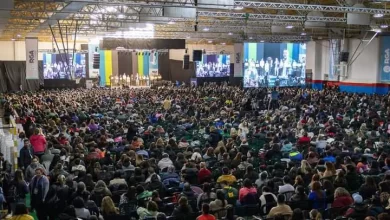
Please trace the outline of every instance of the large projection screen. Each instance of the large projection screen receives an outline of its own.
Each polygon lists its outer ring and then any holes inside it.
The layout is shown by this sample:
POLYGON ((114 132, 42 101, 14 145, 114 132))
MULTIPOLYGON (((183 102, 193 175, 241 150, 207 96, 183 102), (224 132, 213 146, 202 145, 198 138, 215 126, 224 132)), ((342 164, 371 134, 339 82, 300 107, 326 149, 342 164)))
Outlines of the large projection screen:
POLYGON ((196 62, 196 77, 228 77, 230 74, 230 55, 224 55, 220 54, 222 55, 203 55, 202 57, 202 61, 198 62, 196 62))
POLYGON ((72 59, 72 54, 43 54, 44 79, 75 79, 86 78, 86 55, 82 53, 75 53, 72 59), (69 74, 73 74, 72 76, 69 74), (68 66, 69 63, 69 68, 68 66))
POLYGON ((302 43, 244 43, 244 58, 243 66, 244 80, 243 78, 244 87, 273 87, 277 86, 280 87, 301 86, 305 84, 306 54, 306 44, 302 43))

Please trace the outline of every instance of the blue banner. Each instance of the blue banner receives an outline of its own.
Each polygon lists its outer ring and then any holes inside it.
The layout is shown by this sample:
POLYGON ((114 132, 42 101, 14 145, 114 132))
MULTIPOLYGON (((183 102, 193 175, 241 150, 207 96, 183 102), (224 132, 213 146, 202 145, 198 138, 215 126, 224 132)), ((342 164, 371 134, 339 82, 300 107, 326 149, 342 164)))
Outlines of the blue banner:
POLYGON ((383 82, 390 82, 390 36, 382 36, 381 39, 381 43, 380 62, 380 81, 383 82))

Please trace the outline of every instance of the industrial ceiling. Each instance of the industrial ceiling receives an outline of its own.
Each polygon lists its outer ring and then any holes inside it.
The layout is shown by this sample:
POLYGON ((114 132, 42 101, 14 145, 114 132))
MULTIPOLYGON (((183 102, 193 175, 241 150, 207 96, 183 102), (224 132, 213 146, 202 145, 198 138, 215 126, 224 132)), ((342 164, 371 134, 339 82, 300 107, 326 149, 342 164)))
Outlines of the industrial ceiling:
POLYGON ((0 40, 24 40, 24 37, 35 36, 42 41, 52 41, 53 37, 71 40, 84 41, 108 37, 186 39, 193 42, 228 43, 247 41, 304 41, 312 39, 322 39, 367 36, 366 31, 386 32, 390 21, 390 1, 328 0, 274 0, 252 1, 230 0, 148 0, 140 1, 118 0, 0 0, 0 40))

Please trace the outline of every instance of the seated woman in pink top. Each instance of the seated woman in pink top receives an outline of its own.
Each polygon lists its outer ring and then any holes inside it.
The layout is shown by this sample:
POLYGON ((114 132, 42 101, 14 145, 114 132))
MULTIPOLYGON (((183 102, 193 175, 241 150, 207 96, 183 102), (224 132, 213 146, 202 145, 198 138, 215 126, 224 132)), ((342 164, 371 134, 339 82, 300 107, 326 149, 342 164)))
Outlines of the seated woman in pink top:
POLYGON ((254 187, 253 186, 251 181, 249 180, 251 179, 245 179, 243 184, 244 186, 239 191, 239 202, 243 205, 257 204, 258 199, 257 196, 257 189, 254 187))
POLYGON ((41 130, 37 128, 37 129, 34 130, 34 134, 30 137, 30 142, 32 146, 34 151, 34 155, 40 157, 44 154, 46 147, 46 139, 41 130))

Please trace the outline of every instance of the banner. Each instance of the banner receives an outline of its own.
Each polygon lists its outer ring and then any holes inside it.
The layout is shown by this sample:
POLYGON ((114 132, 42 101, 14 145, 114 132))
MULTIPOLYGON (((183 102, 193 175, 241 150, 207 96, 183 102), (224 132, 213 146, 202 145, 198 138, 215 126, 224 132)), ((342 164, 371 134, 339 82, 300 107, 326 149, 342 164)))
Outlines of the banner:
POLYGON ((26 79, 39 79, 38 64, 38 38, 27 38, 25 39, 26 49, 26 79))
POLYGON ((236 43, 238 44, 234 44, 234 57, 233 62, 234 60, 234 77, 241 77, 243 76, 242 71, 243 73, 242 69, 243 61, 242 63, 243 49, 243 44, 241 43, 236 43))
POLYGON ((383 82, 390 82, 390 36, 382 36, 381 39, 380 59, 380 81, 383 82))
POLYGON ((158 75, 158 52, 151 52, 150 55, 149 60, 150 58, 149 63, 149 74, 150 76, 154 75, 158 75))

